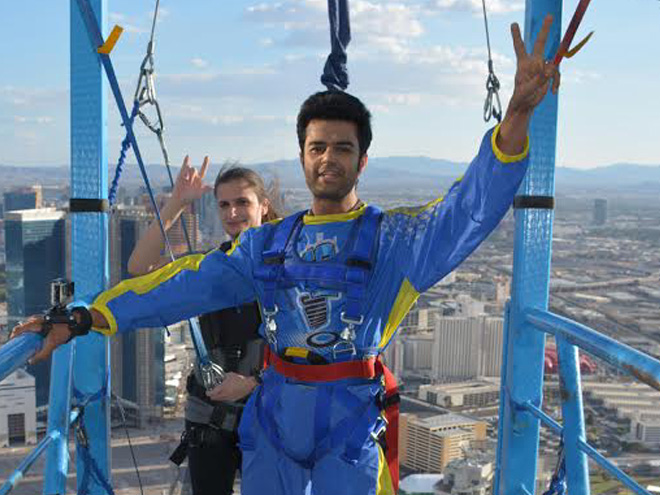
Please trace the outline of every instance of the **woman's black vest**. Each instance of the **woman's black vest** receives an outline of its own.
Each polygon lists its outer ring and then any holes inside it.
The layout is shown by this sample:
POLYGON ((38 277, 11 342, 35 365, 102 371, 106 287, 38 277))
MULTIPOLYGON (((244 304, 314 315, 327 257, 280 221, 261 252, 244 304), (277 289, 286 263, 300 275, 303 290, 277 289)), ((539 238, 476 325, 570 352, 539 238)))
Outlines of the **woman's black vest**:
MULTIPOLYGON (((202 335, 210 357, 214 362, 222 367, 225 372, 233 372, 248 376, 256 373, 263 367, 263 360, 264 342, 258 333, 261 322, 260 312, 257 303, 253 302, 241 306, 229 308, 201 315, 199 319, 202 335)), ((203 386, 193 372, 190 376, 188 382, 188 392, 210 404, 217 405, 207 397, 203 386)), ((229 251, 232 242, 225 242, 219 248, 224 252, 229 251)))

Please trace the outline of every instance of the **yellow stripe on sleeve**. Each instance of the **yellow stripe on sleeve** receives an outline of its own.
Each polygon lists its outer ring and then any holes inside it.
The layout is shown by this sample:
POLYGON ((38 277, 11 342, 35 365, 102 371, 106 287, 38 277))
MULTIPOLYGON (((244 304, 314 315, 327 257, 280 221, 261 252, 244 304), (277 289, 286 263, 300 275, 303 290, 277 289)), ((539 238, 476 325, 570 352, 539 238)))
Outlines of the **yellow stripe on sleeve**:
POLYGON ((420 294, 407 279, 404 279, 389 316, 385 329, 381 338, 380 345, 381 349, 385 347, 404 318, 418 299, 420 294))
POLYGON ((126 293, 131 291, 139 295, 145 294, 162 284, 184 270, 190 270, 197 271, 202 261, 211 253, 186 256, 166 265, 155 271, 139 277, 125 280, 118 284, 114 287, 100 294, 95 300, 91 307, 101 313, 106 319, 110 325, 110 329, 97 329, 95 330, 107 335, 112 335, 118 331, 116 320, 107 305, 112 300, 126 293))
POLYGON ((508 155, 502 152, 496 144, 496 140, 500 130, 501 125, 499 123, 495 128, 491 136, 491 140, 492 148, 494 154, 499 161, 503 163, 513 163, 521 160, 525 158, 529 152, 530 143, 528 135, 526 138, 525 145, 523 150, 520 154, 514 155, 508 155))

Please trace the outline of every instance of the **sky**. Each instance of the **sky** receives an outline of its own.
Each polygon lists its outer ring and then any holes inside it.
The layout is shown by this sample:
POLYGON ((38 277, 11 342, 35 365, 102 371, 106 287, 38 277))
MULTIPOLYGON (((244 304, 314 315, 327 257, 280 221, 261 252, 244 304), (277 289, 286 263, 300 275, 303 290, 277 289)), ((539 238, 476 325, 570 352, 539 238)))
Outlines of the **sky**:
MULTIPOLYGON (((156 30, 156 88, 165 123, 167 144, 175 166, 186 153, 198 164, 207 153, 215 164, 231 159, 247 163, 296 158, 295 115, 306 96, 323 88, 319 80, 329 44, 326 0, 163 0, 156 30)), ((360 97, 373 112, 374 139, 370 156, 426 156, 466 162, 476 153, 481 136, 493 124, 482 121, 487 55, 481 0, 350 0, 352 39, 348 52, 350 92, 360 97)), ((595 29, 594 37, 578 55, 562 63, 562 87, 560 91, 557 165, 586 169, 616 163, 660 164, 660 0, 593 0, 575 40, 595 29)), ((0 165, 61 165, 69 163, 69 1, 23 0, 19 2, 0 2, 0 62, 0 165)), ((126 29, 111 55, 126 100, 132 99, 149 36, 155 0, 107 0, 107 34, 115 23, 126 29)), ((519 0, 486 0, 495 70, 502 84, 501 96, 504 106, 512 93, 515 62, 509 27, 512 22, 524 23, 524 2, 519 0)), ((123 135, 114 101, 109 97, 108 122, 109 161, 116 161, 123 135)), ((156 164, 161 157, 155 136, 141 129, 137 134, 145 161, 156 164)), ((563 32, 577 4, 577 0, 564 0, 563 32)))

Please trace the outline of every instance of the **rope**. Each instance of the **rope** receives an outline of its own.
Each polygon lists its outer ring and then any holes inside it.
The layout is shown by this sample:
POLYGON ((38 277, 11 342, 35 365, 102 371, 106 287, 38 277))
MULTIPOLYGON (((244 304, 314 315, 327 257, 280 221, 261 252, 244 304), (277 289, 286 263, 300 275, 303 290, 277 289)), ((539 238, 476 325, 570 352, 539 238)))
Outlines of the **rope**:
POLYGON ((347 55, 346 51, 351 39, 348 0, 328 0, 328 11, 330 24, 331 52, 326 61, 321 79, 321 83, 326 86, 328 90, 345 91, 349 84, 349 79, 347 67, 347 55))
POLYGON ((87 395, 82 394, 78 389, 74 387, 73 394, 78 403, 74 407, 78 409, 79 413, 73 426, 79 448, 79 452, 82 458, 84 469, 82 478, 80 484, 80 494, 85 495, 89 492, 89 487, 90 477, 93 477, 104 489, 108 495, 114 495, 114 492, 109 481, 100 468, 95 458, 91 455, 89 447, 89 439, 84 424, 84 413, 85 409, 91 402, 98 401, 106 395, 109 388, 110 376, 106 371, 106 377, 103 385, 97 392, 87 395))
POLYGON ((502 108, 499 95, 500 83, 494 72, 491 50, 488 22, 485 0, 482 1, 483 12, 488 52, 488 68, 489 72, 486 84, 487 92, 486 101, 485 99, 483 117, 485 122, 488 122, 493 116, 500 123, 502 119, 502 108))
POLYGON ((562 438, 559 448, 559 455, 556 467, 552 477, 549 489, 542 494, 544 495, 565 495, 567 486, 566 481, 565 456, 563 439, 562 438))
MULTIPOLYGON (((130 149, 131 145, 128 135, 126 135, 122 142, 119 159, 115 169, 115 173, 108 196, 108 199, 111 206, 115 204, 119 181, 121 174, 122 174, 128 150, 130 149)), ((130 117, 131 124, 133 122, 139 110, 139 105, 137 101, 134 101, 134 105, 130 117)))
POLYGON ((112 394, 119 409, 122 421, 122 425, 124 428, 128 443, 132 459, 134 464, 135 470, 139 485, 141 495, 144 495, 143 486, 140 474, 138 465, 127 426, 126 421, 125 411, 121 403, 120 398, 116 394, 112 394))
MULTIPOLYGON (((109 56, 101 53, 99 56, 104 68, 124 126, 126 130, 126 138, 132 147, 157 220, 170 258, 174 262, 175 256, 161 217, 160 213, 138 145, 136 136, 133 131, 133 122, 127 111, 126 106, 117 79, 112 62, 109 56)), ((147 54, 142 64, 135 100, 139 101, 141 106, 144 102, 156 102, 153 81, 153 54, 154 40, 151 39, 148 47, 147 54), (147 81, 142 88, 143 80, 147 81)), ((100 29, 88 0, 76 0, 81 13, 93 46, 102 46, 104 42, 100 29)), ((197 317, 188 320, 190 324, 192 339, 199 362, 206 367, 211 367, 211 362, 203 338, 197 317)), ((159 118, 159 125, 157 129, 162 135, 162 116, 158 105, 156 107, 159 118)), ((191 248, 184 222, 183 226, 189 249, 191 248)), ((170 171, 170 180, 173 185, 172 175, 170 171)), ((158 14, 156 9, 154 17, 158 14)), ((161 144, 164 144, 161 136, 161 144)))

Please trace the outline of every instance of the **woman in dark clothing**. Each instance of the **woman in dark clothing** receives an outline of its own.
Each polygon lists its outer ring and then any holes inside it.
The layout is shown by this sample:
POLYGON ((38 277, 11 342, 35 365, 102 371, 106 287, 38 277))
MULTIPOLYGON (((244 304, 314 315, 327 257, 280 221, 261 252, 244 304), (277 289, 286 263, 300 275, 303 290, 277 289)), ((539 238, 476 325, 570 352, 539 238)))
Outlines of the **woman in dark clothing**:
MULTIPOLYGON (((257 304, 251 303, 238 307, 230 308, 200 316, 200 324, 206 347, 213 362, 221 367, 226 373, 221 393, 217 388, 208 392, 204 387, 196 366, 187 383, 188 396, 185 409, 186 425, 182 441, 171 459, 179 465, 187 455, 193 491, 193 495, 228 495, 232 493, 235 475, 242 462, 238 443, 237 428, 244 403, 257 384, 257 380, 263 361, 263 344, 258 332, 261 320, 257 304)), ((242 167, 233 166, 222 169, 216 179, 213 192, 217 200, 220 218, 227 234, 234 240, 244 229, 259 226, 263 222, 277 218, 261 177, 253 171, 242 167)), ((199 172, 190 165, 186 156, 171 196, 160 212, 166 230, 174 224, 186 207, 212 188, 202 183, 209 163, 206 158, 199 172)), ((132 253, 128 268, 133 275, 142 275, 165 264, 170 260, 161 256, 164 243, 158 224, 151 225, 132 253)), ((230 240, 218 248, 227 252, 232 245, 230 240)))

